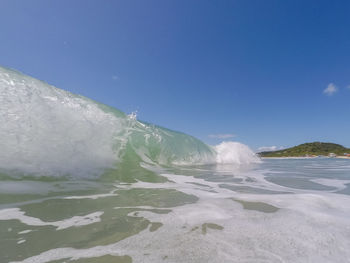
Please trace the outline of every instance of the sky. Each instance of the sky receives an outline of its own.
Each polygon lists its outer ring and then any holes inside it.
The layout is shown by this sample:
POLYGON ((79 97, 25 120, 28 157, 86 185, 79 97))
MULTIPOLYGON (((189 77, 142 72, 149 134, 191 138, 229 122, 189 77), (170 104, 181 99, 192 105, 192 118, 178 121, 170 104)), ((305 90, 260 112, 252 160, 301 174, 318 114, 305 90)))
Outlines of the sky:
POLYGON ((254 149, 276 149, 313 141, 335 142, 350 148, 350 1, 298 0, 223 0, 219 1, 197 0, 73 0, 27 0, 0 0, 0 65, 15 69, 68 91, 86 96, 129 113, 137 111, 138 119, 190 134, 210 144, 230 140, 242 142, 254 149))

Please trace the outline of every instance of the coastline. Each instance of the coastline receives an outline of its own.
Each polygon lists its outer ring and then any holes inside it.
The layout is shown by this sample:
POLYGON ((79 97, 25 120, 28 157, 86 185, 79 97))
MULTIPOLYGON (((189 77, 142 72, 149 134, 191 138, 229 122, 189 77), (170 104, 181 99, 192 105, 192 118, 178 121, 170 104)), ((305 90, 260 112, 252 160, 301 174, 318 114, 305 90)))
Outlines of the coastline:
POLYGON ((315 156, 309 157, 305 157, 301 156, 299 157, 259 157, 262 159, 307 159, 324 158, 329 158, 346 159, 350 159, 350 157, 346 156, 342 156, 330 157, 326 156, 322 157, 315 156))

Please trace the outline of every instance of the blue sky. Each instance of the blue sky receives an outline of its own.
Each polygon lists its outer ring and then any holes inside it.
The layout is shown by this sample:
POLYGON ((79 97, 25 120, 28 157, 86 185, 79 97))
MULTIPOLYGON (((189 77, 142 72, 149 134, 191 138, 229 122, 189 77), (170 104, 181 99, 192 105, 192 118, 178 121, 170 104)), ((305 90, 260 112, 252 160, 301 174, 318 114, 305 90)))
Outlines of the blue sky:
POLYGON ((328 141, 350 146, 350 1, 258 0, 227 1, 183 0, 136 1, 42 0, 29 1, 15 0, 2 0, 0 4, 0 64, 23 72, 63 89, 86 96, 129 113, 137 110, 140 119, 193 135, 212 145, 226 139, 240 141, 256 149, 263 146, 290 146, 308 141, 328 141))

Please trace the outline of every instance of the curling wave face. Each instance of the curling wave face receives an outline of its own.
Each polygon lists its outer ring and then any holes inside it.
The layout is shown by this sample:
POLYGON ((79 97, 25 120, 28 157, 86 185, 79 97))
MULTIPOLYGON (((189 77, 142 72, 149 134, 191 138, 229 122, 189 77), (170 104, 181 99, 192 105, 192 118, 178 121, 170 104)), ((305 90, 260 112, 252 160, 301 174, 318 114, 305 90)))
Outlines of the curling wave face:
POLYGON ((48 84, 15 71, 0 67, 0 137, 2 148, 0 152, 0 172, 20 174, 27 174, 51 176, 70 175, 78 176, 99 175, 109 168, 116 167, 126 159, 132 159, 148 163, 163 165, 178 165, 223 163, 246 164, 259 161, 255 154, 246 146, 239 143, 226 142, 214 147, 207 145, 193 137, 182 133, 169 130, 158 126, 138 121, 135 114, 127 115, 118 110, 91 100, 54 87, 48 84))

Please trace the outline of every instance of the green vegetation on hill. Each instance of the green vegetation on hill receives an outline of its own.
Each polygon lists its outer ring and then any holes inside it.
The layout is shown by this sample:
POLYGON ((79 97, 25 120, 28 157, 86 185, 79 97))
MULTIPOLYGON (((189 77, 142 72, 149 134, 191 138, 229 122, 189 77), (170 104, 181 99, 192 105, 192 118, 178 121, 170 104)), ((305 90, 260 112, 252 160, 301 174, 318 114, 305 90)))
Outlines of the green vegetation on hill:
POLYGON ((346 148, 341 145, 332 143, 314 142, 312 143, 306 143, 293 147, 281 150, 275 151, 269 151, 258 153, 262 157, 297 157, 311 155, 323 155, 327 156, 331 153, 333 153, 337 155, 344 155, 344 153, 350 153, 350 149, 346 148))

